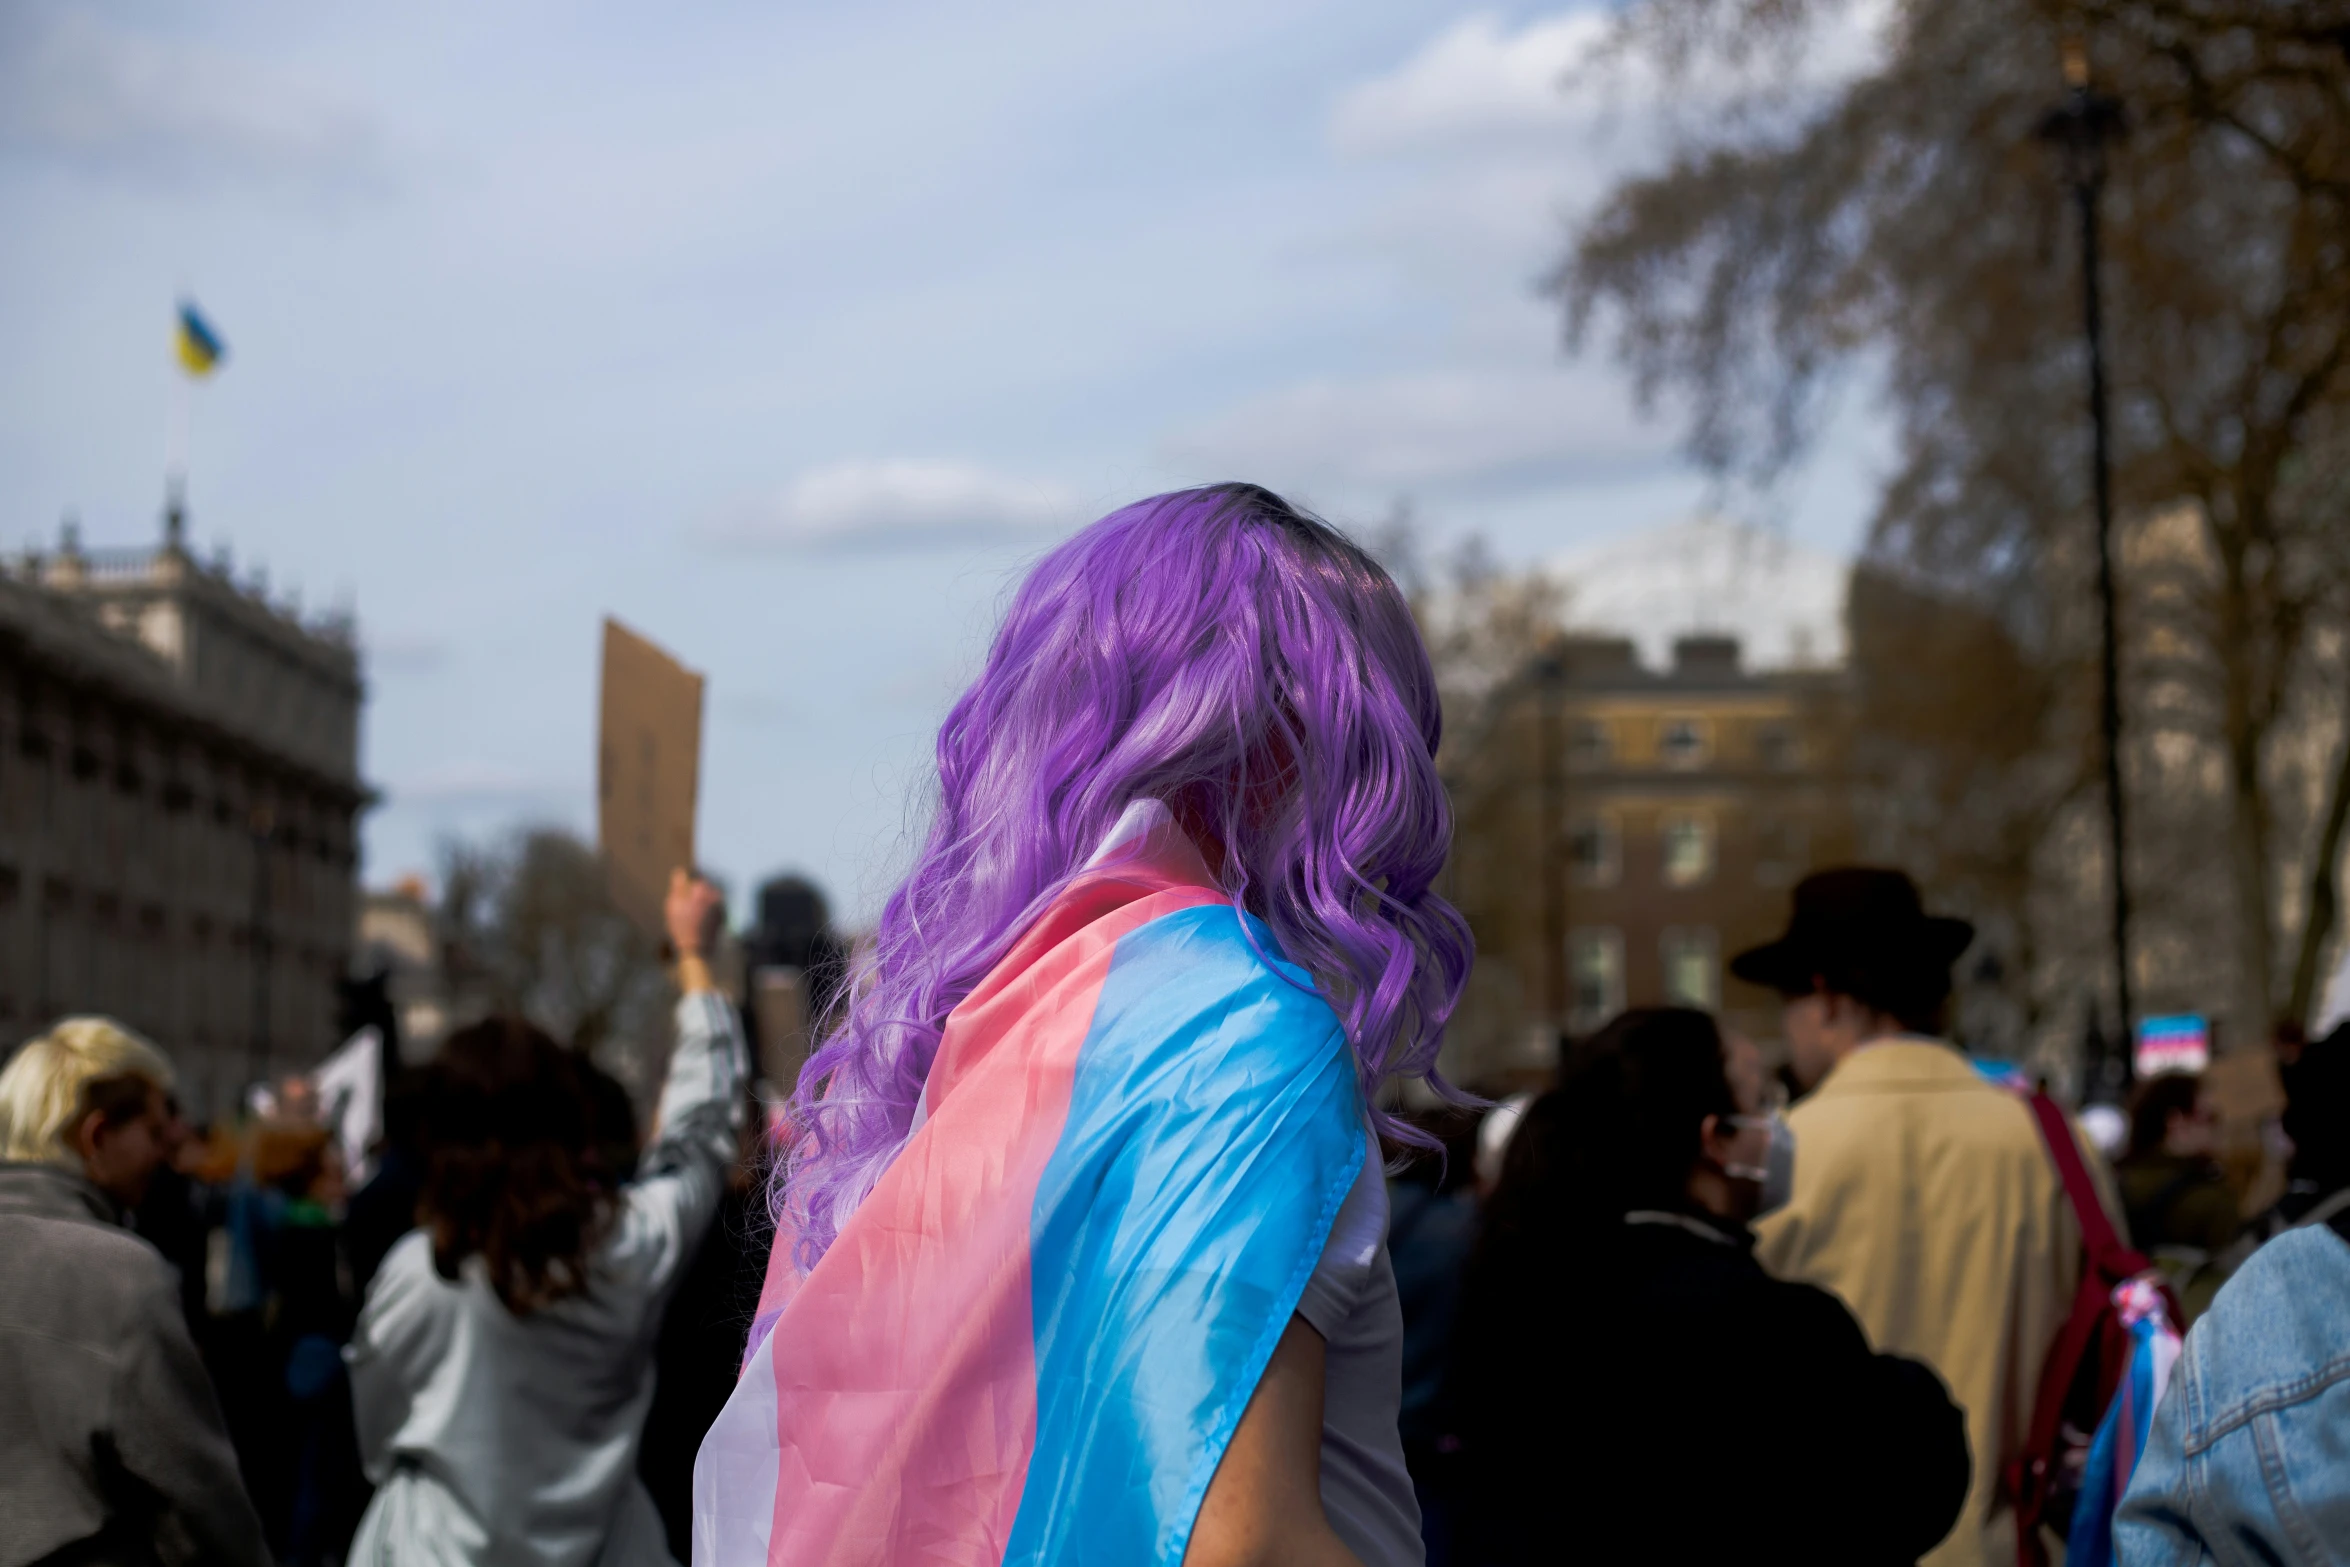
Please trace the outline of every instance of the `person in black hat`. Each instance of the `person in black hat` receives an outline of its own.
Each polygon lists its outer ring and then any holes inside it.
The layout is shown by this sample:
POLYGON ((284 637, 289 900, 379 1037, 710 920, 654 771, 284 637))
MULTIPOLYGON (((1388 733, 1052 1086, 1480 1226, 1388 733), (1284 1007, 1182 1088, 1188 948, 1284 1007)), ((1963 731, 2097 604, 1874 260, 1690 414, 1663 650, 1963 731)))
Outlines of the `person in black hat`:
POLYGON ((1735 956, 1733 974, 1780 993, 1791 1068, 1807 1095, 1787 1113, 1797 1150, 1790 1202, 1756 1225, 1758 1259, 1776 1276, 1829 1289, 1853 1308, 1876 1351, 1919 1358, 1938 1372, 1965 1412, 1974 1481, 1957 1527, 1925 1560, 1927 1567, 2015 1562, 2014 1517, 1999 1481, 2023 1446, 2042 1359, 2070 1303, 2081 1263, 2081 1237, 2030 1110, 2019 1096, 1993 1084, 1938 1035, 1951 991, 1951 967, 1973 938, 1965 920, 1926 914, 1914 883, 1895 869, 1845 868, 1818 872, 1795 888, 1790 924, 1781 938, 1735 956))
POLYGON ((1803 1090, 1814 1089, 1845 1056, 1871 1042, 1903 1036, 1937 1036, 1951 991, 1951 966, 1972 941, 1973 928, 1966 920, 1925 914, 1912 879, 1898 870, 1854 867, 1817 872, 1797 885, 1790 928, 1777 940, 1738 954, 1730 966, 1736 977, 1777 992, 1785 999, 1784 1023, 1792 1071, 1803 1090))

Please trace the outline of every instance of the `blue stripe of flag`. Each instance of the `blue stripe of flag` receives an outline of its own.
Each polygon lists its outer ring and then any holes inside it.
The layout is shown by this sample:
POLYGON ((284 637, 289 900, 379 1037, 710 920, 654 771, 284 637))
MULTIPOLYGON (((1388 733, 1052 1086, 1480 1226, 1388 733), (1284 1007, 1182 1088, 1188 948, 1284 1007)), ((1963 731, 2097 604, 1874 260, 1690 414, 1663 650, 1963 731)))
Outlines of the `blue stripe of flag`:
POLYGON ((1120 938, 1077 1064, 1068 1116, 1033 1199, 1030 1252, 1037 1388, 1036 1440, 1004 1564, 1079 1561, 1176 1564, 1183 1557, 1204 1491, 1320 1256, 1337 1213, 1368 1154, 1359 1090, 1340 1022, 1301 969, 1258 955, 1277 951, 1263 924, 1211 904, 1158 918, 1120 938))

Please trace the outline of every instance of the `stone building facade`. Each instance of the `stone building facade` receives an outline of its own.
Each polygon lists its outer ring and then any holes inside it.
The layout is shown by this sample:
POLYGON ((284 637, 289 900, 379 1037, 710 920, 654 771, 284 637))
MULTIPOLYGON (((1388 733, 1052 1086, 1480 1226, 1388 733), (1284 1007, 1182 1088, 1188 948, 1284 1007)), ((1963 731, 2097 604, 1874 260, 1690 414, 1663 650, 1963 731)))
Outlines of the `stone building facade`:
POLYGON ((55 552, 22 556, 0 572, 0 1047, 12 1046, 61 1014, 94 1011, 116 1016, 160 1043, 180 1067, 185 1101, 199 1115, 230 1110, 244 1085, 316 1063, 336 1042, 338 990, 353 939, 358 815, 371 799, 357 769, 360 662, 349 618, 308 621, 186 552, 175 513, 158 549, 84 551, 70 525, 55 552))
POLYGON ((1695 635, 1675 641, 1669 668, 1644 667, 1631 640, 1611 636, 1569 635, 1488 698, 1479 722, 1443 758, 1457 822, 1448 892, 1471 922, 1479 952, 1469 991, 1448 1035, 1448 1069, 1457 1081, 1499 1088, 1552 1069, 1561 1032, 1584 1032, 1628 1005, 1686 1004, 1718 1012, 1726 1024, 1768 1043, 1779 1033, 1777 1001, 1727 977, 1726 959, 1783 927, 1791 886, 1810 869, 1851 858, 1854 834, 1844 775, 1843 679, 1835 669, 1747 670, 1733 638, 1695 635))

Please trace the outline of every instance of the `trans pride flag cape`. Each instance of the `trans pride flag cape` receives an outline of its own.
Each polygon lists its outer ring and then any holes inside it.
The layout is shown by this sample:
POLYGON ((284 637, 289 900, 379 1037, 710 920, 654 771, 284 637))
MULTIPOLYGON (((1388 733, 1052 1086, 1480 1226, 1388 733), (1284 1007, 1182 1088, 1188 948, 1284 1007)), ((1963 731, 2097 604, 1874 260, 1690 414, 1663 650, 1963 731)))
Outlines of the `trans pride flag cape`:
POLYGON ((1337 1018, 1304 972, 1280 959, 1267 929, 1232 909, 1161 806, 1131 810, 1104 850, 949 1018, 908 1142, 813 1271, 799 1275, 779 1234, 744 1374, 696 1461, 694 1567, 845 1567, 849 1564, 1179 1563, 1204 1492, 1371 1147, 1350 1054, 1337 1018))

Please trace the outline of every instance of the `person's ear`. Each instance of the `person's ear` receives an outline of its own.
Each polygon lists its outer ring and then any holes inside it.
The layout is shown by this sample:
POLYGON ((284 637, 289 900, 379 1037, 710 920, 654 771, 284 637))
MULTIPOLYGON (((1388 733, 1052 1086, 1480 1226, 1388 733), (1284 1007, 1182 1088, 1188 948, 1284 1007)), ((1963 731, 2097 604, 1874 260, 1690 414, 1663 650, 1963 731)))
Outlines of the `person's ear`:
POLYGON ((1734 1132, 1724 1124, 1723 1117, 1717 1114, 1708 1114, 1700 1124, 1700 1150, 1709 1158, 1718 1163, 1722 1154, 1727 1150, 1734 1139, 1734 1132))
POLYGON ((102 1111, 93 1109, 71 1125, 65 1140, 68 1148, 86 1165, 96 1157, 105 1128, 105 1118, 102 1111))

